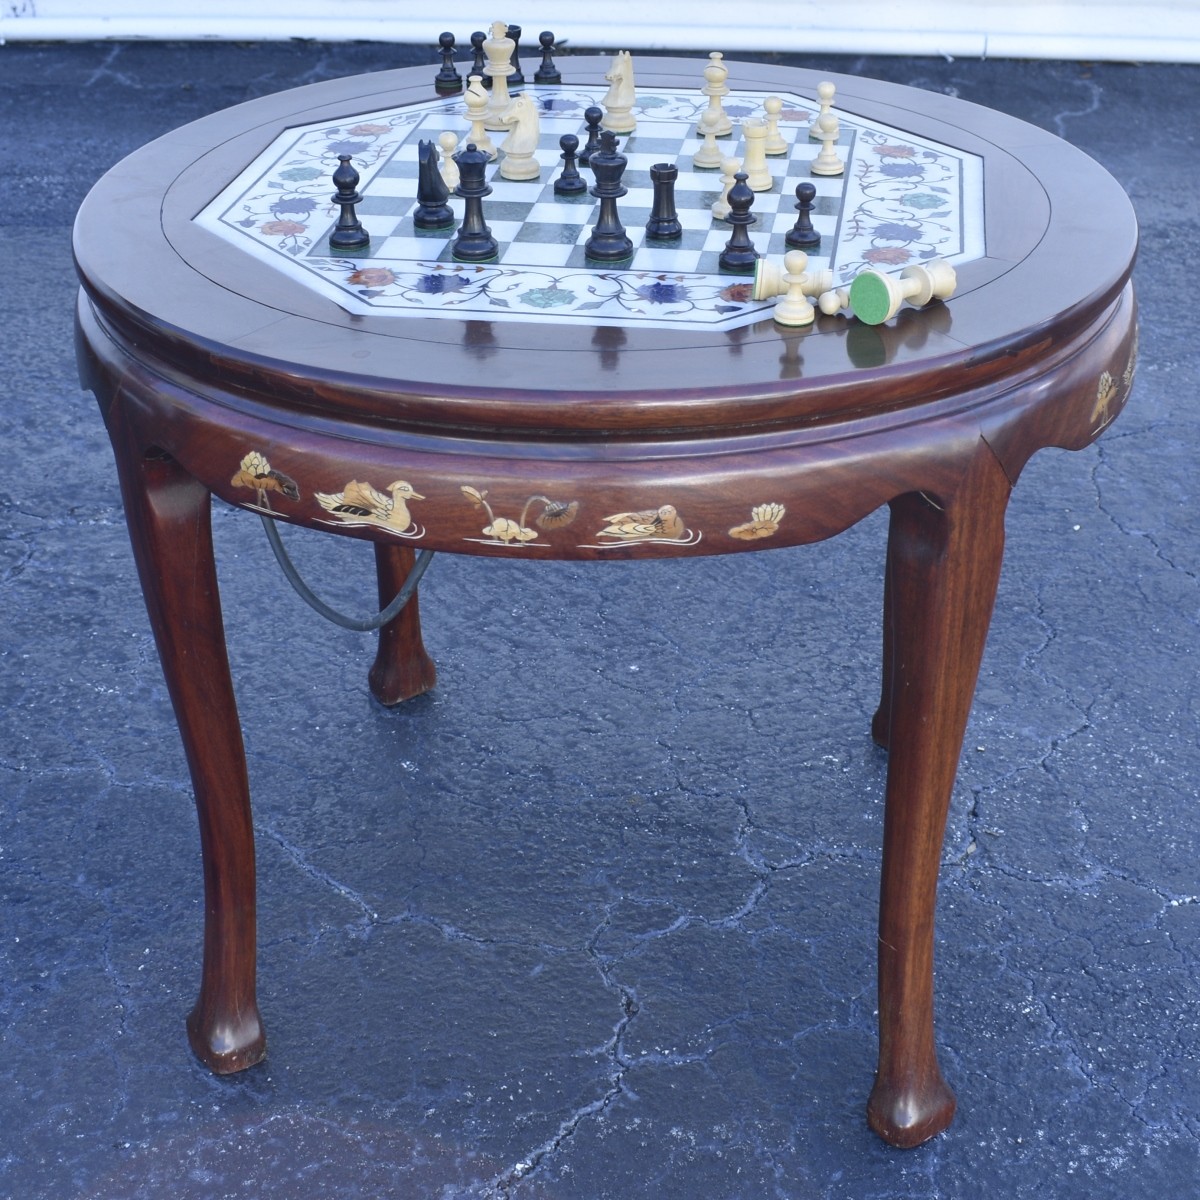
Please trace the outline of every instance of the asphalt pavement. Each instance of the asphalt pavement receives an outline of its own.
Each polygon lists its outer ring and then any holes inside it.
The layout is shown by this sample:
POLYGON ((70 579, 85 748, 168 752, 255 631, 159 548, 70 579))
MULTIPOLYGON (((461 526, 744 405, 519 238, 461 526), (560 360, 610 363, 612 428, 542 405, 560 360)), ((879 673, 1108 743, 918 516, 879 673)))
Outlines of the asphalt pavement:
MULTIPOLYGON (((950 815, 939 900, 937 1003, 941 1063, 960 1103, 953 1127, 917 1151, 892 1150, 867 1130, 863 1111, 876 1056, 874 953, 885 756, 868 737, 877 695, 885 513, 824 545, 745 556, 599 567, 440 556, 421 587, 425 640, 440 670, 437 690, 394 711, 377 706, 365 688, 372 641, 325 624, 288 591, 252 515, 217 504, 214 521, 229 644, 249 756, 260 866, 260 1001, 271 1044, 266 1062, 236 1077, 214 1078, 190 1056, 182 1025, 198 982, 202 904, 197 832, 187 773, 136 580, 109 447, 93 398, 79 389, 73 358, 71 220, 104 169, 152 138, 224 105, 316 80, 434 59, 426 47, 300 43, 16 45, 0 46, 0 872, 0 1196, 21 1200, 365 1199, 652 1200, 1185 1200, 1200 1194, 1200 683, 1200 415, 1195 317, 1200 241, 1200 69, 1194 66, 792 57, 783 61, 886 78, 995 107, 1063 136, 1102 162, 1128 190, 1140 218, 1141 363, 1128 409, 1091 449, 1036 455, 1013 493, 1004 574, 950 815)), ((340 607, 360 611, 375 598, 370 551, 359 542, 295 535, 301 567, 340 607)))

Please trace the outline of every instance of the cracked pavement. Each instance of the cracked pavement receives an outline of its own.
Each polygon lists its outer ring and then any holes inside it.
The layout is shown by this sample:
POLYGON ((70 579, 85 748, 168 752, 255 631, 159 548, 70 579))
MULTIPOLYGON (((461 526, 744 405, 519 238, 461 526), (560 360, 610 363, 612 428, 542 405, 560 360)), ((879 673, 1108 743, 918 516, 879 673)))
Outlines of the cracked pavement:
MULTIPOLYGON (((1141 220, 1141 363, 1130 406, 1094 448, 1035 456, 1009 506, 1007 558, 947 829, 939 910, 937 998, 940 1057, 960 1107, 951 1129, 915 1152, 888 1149, 864 1125, 874 1063, 874 951, 884 758, 868 737, 876 697, 885 517, 878 513, 832 543, 747 557, 596 566, 440 557, 422 585, 422 616, 439 688, 393 712, 368 698, 371 639, 325 625, 285 588, 253 517, 217 506, 214 522, 230 649, 250 762, 260 864, 260 999, 271 1045, 265 1064, 220 1080, 191 1060, 182 1026, 199 976, 201 879, 190 787, 128 550, 110 451, 92 398, 78 390, 73 363, 70 225, 80 199, 105 168, 153 137, 216 108, 302 82, 431 59, 426 49, 365 44, 157 45, 0 46, 0 136, 11 181, 0 204, 3 321, 0 624, 0 1197, 68 1200, 355 1197, 874 1200, 1190 1197, 1200 1176, 1200 805, 1198 347, 1187 308, 1200 255, 1198 67, 832 58, 785 60, 889 78, 1001 109, 1065 136, 1105 164, 1129 190, 1141 220)), ((358 612, 375 596, 369 552, 358 543, 285 531, 302 571, 339 606, 358 612)))

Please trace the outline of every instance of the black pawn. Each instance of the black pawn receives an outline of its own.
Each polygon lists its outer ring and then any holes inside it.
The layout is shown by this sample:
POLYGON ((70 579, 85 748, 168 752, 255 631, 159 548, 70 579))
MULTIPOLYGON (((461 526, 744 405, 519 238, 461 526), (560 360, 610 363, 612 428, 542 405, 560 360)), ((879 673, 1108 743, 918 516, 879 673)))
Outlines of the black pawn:
POLYGON ((799 214, 796 224, 785 234, 785 243, 792 248, 806 248, 819 245, 822 236, 814 228, 811 218, 816 192, 815 186, 810 182, 801 182, 796 189, 797 202, 795 206, 799 214))
POLYGON ((587 191, 587 183, 580 175, 576 166, 576 154, 579 144, 579 138, 572 134, 564 134, 559 140, 564 165, 561 173, 554 183, 554 193, 560 195, 571 195, 587 191))
POLYGON ((590 165, 591 156, 599 150, 601 133, 600 125, 604 114, 602 109, 597 106, 591 106, 586 109, 584 114, 588 139, 583 149, 578 156, 578 160, 581 165, 590 165))
POLYGON ((654 190, 652 214, 646 225, 647 236, 659 240, 673 240, 682 237, 683 228, 677 214, 674 195, 674 189, 679 170, 674 164, 660 163, 651 166, 650 175, 654 190))
POLYGON ((722 270, 743 273, 751 272, 759 256, 749 236, 748 228, 756 219, 749 211, 754 199, 754 194, 747 183, 747 173, 738 171, 735 175, 735 182, 729 191, 728 201, 731 211, 725 222, 733 227, 733 233, 719 257, 719 265, 722 270))
POLYGON ((337 249, 360 249, 369 245, 369 236, 358 218, 354 207, 363 199, 357 189, 360 179, 359 173, 351 166, 351 155, 339 155, 339 166, 333 174, 332 179, 337 190, 331 200, 340 206, 340 218, 329 237, 330 247, 337 249))
POLYGON ((485 169, 489 161, 488 156, 472 143, 454 157, 460 171, 460 181, 455 193, 465 200, 464 220, 457 233, 451 248, 452 257, 457 261, 478 262, 492 259, 497 256, 499 247, 483 217, 482 198, 493 191, 485 179, 485 169))
POLYGON ((544 31, 539 34, 539 43, 541 47, 542 61, 533 78, 536 84, 561 84, 562 80, 561 75, 553 60, 554 42, 554 34, 550 31, 544 31))
POLYGON ((617 149, 615 133, 605 130, 601 135, 601 148, 591 156, 590 165, 597 181, 590 191, 591 195, 601 201, 596 224, 584 247, 585 257, 606 261, 624 260, 632 255, 633 245, 618 217, 615 201, 628 192, 620 182, 628 160, 617 149))
POLYGON ((483 46, 487 36, 484 31, 475 31, 470 36, 470 43, 473 55, 473 60, 468 72, 469 76, 480 76, 482 84, 485 88, 490 88, 492 84, 492 77, 486 74, 484 70, 486 59, 483 46))
POLYGON ((420 140, 418 146, 418 180, 417 193, 418 207, 414 210, 413 221, 415 228, 426 230, 446 228, 454 223, 454 213, 448 204, 449 190, 439 171, 439 155, 432 141, 420 140))
POLYGON ((513 40, 514 46, 510 58, 510 64, 513 68, 513 72, 507 77, 508 85, 510 90, 525 85, 525 78, 521 69, 519 58, 519 43, 522 31, 521 26, 509 24, 506 30, 506 35, 513 40))
POLYGON ((439 35, 439 47, 442 58, 442 65, 435 78, 435 89, 440 93, 449 93, 462 91, 463 81, 454 64, 455 39, 452 32, 444 32, 439 35))

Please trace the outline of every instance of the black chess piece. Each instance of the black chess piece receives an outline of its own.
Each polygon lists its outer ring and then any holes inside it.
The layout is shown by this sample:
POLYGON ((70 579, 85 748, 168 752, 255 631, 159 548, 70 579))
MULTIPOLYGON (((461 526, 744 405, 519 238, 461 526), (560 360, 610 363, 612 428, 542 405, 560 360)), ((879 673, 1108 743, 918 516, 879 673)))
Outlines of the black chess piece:
POLYGON ((351 165, 351 155, 338 155, 339 167, 334 171, 332 179, 337 190, 332 199, 340 208, 339 220, 328 238, 331 248, 342 250, 361 249, 369 245, 369 235, 357 217, 355 206, 363 200, 357 188, 361 176, 351 165))
POLYGON ((455 39, 452 32, 444 32, 439 35, 439 47, 442 58, 442 65, 435 78, 435 90, 441 93, 452 93, 462 91, 463 81, 454 64, 455 39))
POLYGON ((522 71, 519 59, 519 43, 522 32, 521 26, 509 24, 506 30, 506 35, 513 40, 514 44, 510 59, 510 63, 514 70, 507 78, 508 86, 510 91, 524 85, 526 81, 522 71))
POLYGON ((561 173, 554 183, 554 193, 560 195, 575 195, 586 191, 588 185, 579 173, 576 164, 576 155, 579 144, 579 138, 572 134, 565 134, 558 140, 562 151, 563 168, 561 173))
POLYGON ((799 214, 796 223, 785 235, 785 242, 790 248, 809 248, 820 244, 821 234, 814 228, 811 218, 816 192, 815 186, 810 182, 801 182, 796 189, 797 202, 795 206, 799 214))
POLYGON ((590 166, 597 182, 590 190, 591 195, 601 201, 596 224, 584 247, 585 257, 606 261, 616 261, 631 257, 633 245, 618 217, 616 200, 628 192, 621 182, 621 177, 627 165, 627 158, 617 150, 616 137, 612 131, 604 130, 600 136, 601 148, 591 155, 590 166))
POLYGON ((676 240, 682 236, 683 230, 675 205, 674 189, 678 174, 678 167, 669 163, 659 163, 651 166, 650 175, 653 186, 653 204, 651 216, 646 225, 647 236, 659 240, 676 240))
POLYGON ((482 198, 490 194, 492 190, 485 180, 485 169, 489 161, 487 154, 472 143, 454 157, 460 171, 460 183, 454 192, 465 200, 464 218, 451 247, 452 258, 457 261, 478 262, 494 259, 498 255, 499 245, 483 219, 482 198))
POLYGON ((415 228, 426 230, 447 228, 455 222, 454 213, 448 204, 449 190, 440 173, 438 152, 432 141, 420 140, 418 146, 418 166, 417 207, 414 211, 413 220, 415 228))
POLYGON ((747 183, 747 173, 740 171, 735 174, 735 182, 729 191, 728 202, 732 211, 724 220, 733 227, 733 233, 719 257, 719 267, 723 270, 741 273, 747 273, 754 270, 754 265, 759 256, 749 236, 748 227, 756 221, 754 215, 749 211, 754 200, 754 194, 747 183))
POLYGON ((468 76, 480 76, 483 87, 488 88, 492 87, 492 78, 485 73, 486 59, 483 46, 488 34, 482 31, 475 31, 470 36, 470 43, 473 55, 473 60, 468 72, 468 76))
POLYGON ((561 74, 555 64, 552 56, 555 48, 554 41, 554 34, 550 31, 544 31, 539 34, 539 43, 541 47, 542 61, 532 79, 537 84, 554 85, 561 84, 562 80, 561 74))
POLYGON ((585 111, 584 115, 588 137, 585 146, 578 156, 578 160, 581 165, 590 165, 590 157, 600 149, 601 124, 604 114, 599 106, 590 106, 585 111))

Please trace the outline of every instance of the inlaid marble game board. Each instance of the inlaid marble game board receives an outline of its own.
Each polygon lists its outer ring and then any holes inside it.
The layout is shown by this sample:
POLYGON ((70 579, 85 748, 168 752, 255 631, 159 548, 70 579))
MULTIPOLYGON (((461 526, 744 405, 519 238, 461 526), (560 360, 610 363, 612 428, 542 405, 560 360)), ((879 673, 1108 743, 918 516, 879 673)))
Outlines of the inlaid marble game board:
MULTIPOLYGON (((413 228, 419 143, 450 129, 464 142, 468 127, 462 95, 287 129, 197 215, 196 221, 354 313, 545 321, 719 329, 740 326, 768 316, 774 301, 753 301, 747 277, 720 272, 716 261, 733 228, 712 216, 711 206, 721 193, 720 171, 693 169, 699 118, 707 106, 699 77, 696 91, 638 88, 635 132, 617 140, 628 161, 618 213, 636 247, 631 261, 617 265, 588 265, 582 251, 600 204, 590 196, 556 197, 552 185, 561 168, 559 138, 569 132, 586 142, 584 110, 601 100, 604 88, 526 87, 539 106, 541 180, 516 182, 500 179, 496 162, 487 168, 492 193, 484 202, 484 217, 501 246, 496 262, 483 265, 454 263, 449 250, 454 230, 427 232, 413 228), (372 240, 368 249, 351 253, 331 252, 327 238, 338 216, 330 180, 339 154, 350 154, 361 177, 359 215, 372 240), (650 244, 643 235, 653 200, 649 168, 660 161, 677 164, 676 203, 685 232, 678 243, 650 244)), ((782 258, 785 232, 796 222, 795 188, 806 180, 818 189, 813 220, 822 242, 809 256, 810 269, 830 268, 840 284, 867 266, 888 271, 937 256, 956 264, 984 256, 982 164, 976 156, 837 109, 844 175, 824 178, 810 173, 821 144, 807 135, 818 105, 812 96, 733 90, 724 102, 735 132, 721 141, 724 154, 743 157, 738 121, 761 116, 768 93, 783 99, 780 132, 789 145, 788 155, 768 158, 774 186, 755 195, 751 237, 760 254, 782 258)), ((463 200, 450 197, 460 220, 463 200)))

